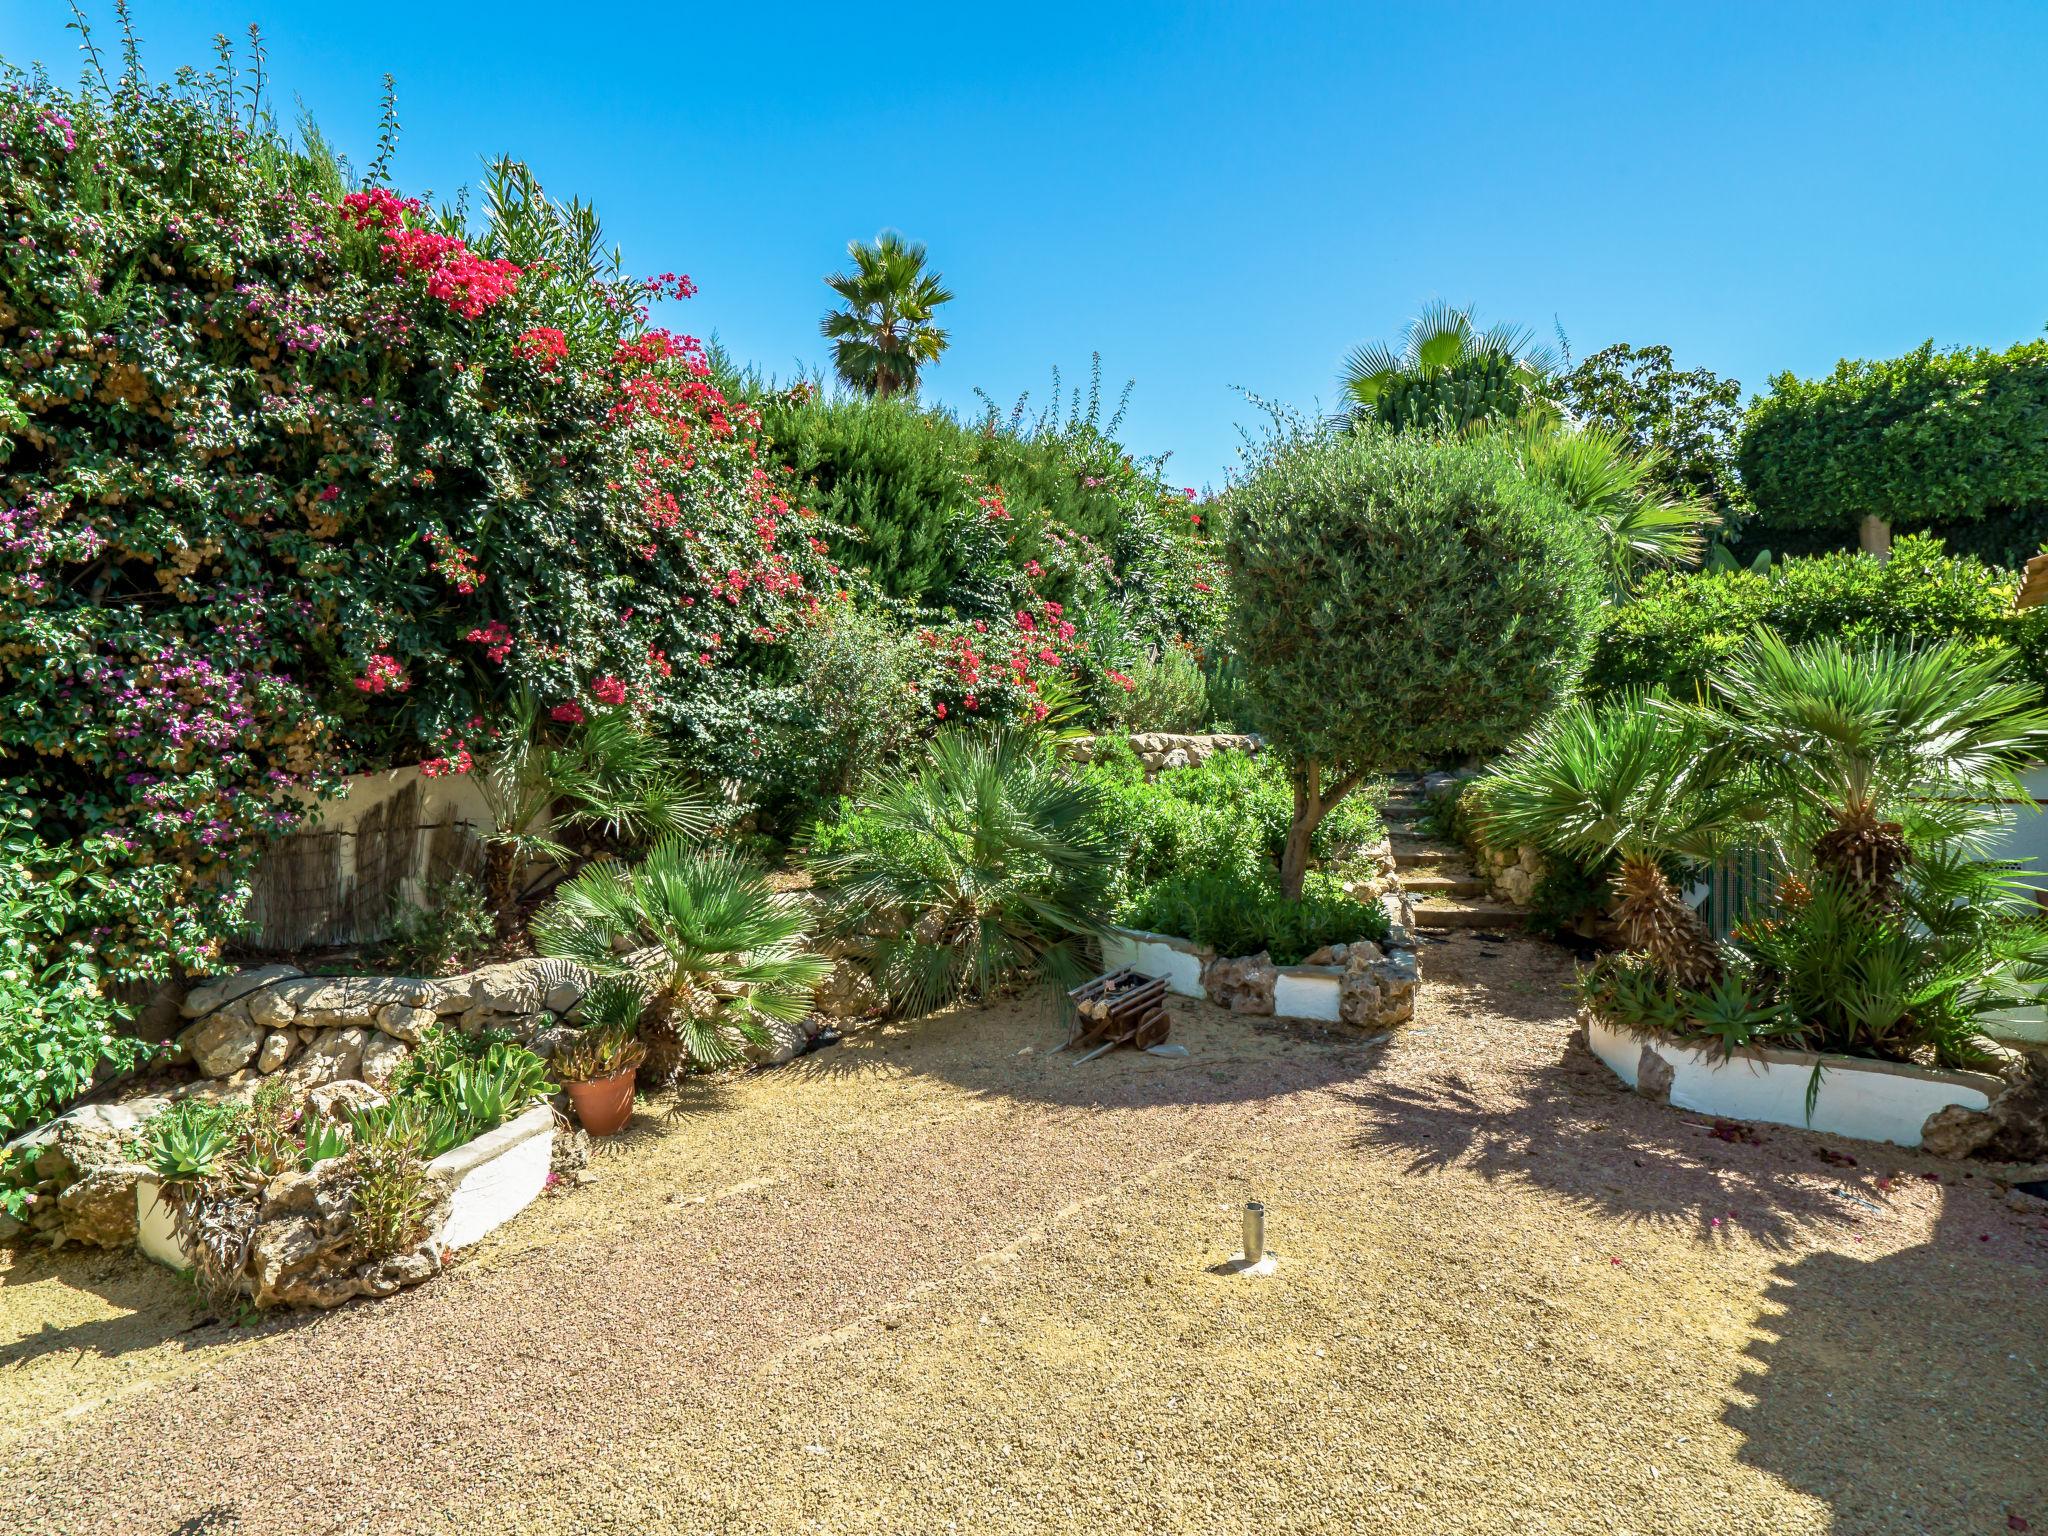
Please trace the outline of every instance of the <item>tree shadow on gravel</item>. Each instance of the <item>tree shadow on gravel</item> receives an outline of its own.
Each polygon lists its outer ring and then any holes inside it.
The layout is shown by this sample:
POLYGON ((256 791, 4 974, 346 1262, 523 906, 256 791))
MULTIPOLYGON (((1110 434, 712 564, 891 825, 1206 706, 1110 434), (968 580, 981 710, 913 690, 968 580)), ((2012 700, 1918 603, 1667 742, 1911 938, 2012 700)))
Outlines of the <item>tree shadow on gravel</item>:
POLYGON ((1384 1083, 1344 1094, 1362 1118, 1353 1144, 1360 1150, 1406 1152, 1408 1173, 1427 1176, 1458 1165, 1491 1180, 1519 1181, 1597 1214, 1695 1234, 1704 1243, 1741 1234, 1780 1248, 1817 1229, 1844 1230, 1857 1210, 1883 1206, 1882 1175, 1914 1155, 1887 1148, 1875 1155, 1834 1151, 1835 1157, 1857 1157, 1854 1167, 1822 1160, 1818 1153, 1852 1144, 1772 1125, 1737 1127, 1637 1097, 1574 1040, 1553 1063, 1473 1068, 1450 1067, 1420 1082, 1384 1083))
MULTIPOLYGON (((8 1286, 54 1285, 92 1293, 119 1311, 116 1315, 63 1324, 24 1319, 17 1308, 6 1325, 11 1336, 0 1337, 0 1376, 47 1357, 92 1355, 109 1358, 169 1345, 187 1353, 250 1339, 253 1330, 210 1313, 181 1278, 134 1253, 87 1253, 65 1250, 17 1254, 0 1275, 8 1286)), ((268 1335, 301 1326, 303 1317, 279 1312, 265 1316, 259 1330, 268 1335)))
POLYGON ((1870 1257, 1829 1250, 1783 1261, 1772 1278, 1761 1328, 1722 1420, 1743 1437, 1739 1459, 1830 1505, 1833 1531, 1849 1536, 1880 1533, 2048 1531, 2048 1460, 2041 1451, 2048 1421, 2048 1269, 2028 1258, 2031 1235, 1997 1206, 1950 1197, 1930 1243, 1870 1257))

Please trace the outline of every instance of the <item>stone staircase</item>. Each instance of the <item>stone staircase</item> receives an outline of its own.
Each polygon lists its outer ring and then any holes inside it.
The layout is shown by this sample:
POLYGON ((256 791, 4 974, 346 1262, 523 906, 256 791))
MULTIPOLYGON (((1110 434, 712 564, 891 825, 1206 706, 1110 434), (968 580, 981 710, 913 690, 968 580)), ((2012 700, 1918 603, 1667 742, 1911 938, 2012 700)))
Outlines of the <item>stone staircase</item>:
POLYGON ((1421 829, 1427 810, 1427 801, 1419 779, 1393 779, 1382 813, 1387 824, 1397 876, 1411 903, 1417 929, 1512 929, 1521 927, 1524 915, 1520 908, 1493 900, 1462 847, 1426 836, 1421 829))

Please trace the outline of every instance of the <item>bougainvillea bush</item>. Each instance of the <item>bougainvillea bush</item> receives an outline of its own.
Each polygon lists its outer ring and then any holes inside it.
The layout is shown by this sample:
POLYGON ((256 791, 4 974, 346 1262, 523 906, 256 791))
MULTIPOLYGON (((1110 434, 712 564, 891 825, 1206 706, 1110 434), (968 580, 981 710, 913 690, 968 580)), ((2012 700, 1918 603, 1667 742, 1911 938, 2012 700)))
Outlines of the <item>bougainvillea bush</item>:
POLYGON ((712 754, 791 629, 853 594, 832 568, 824 529, 763 450, 756 410, 714 386, 701 345, 649 322, 650 301, 689 296, 688 278, 628 279, 605 256, 591 210, 550 200, 523 166, 500 162, 485 180, 480 221, 431 210, 373 176, 354 188, 314 134, 294 145, 232 95, 226 68, 164 88, 128 75, 67 92, 15 71, 0 98, 0 794, 93 879, 73 916, 117 981, 203 964, 237 919, 254 859, 340 772, 418 760, 429 773, 463 771, 514 693, 526 691, 564 728, 603 710, 629 710, 712 754))

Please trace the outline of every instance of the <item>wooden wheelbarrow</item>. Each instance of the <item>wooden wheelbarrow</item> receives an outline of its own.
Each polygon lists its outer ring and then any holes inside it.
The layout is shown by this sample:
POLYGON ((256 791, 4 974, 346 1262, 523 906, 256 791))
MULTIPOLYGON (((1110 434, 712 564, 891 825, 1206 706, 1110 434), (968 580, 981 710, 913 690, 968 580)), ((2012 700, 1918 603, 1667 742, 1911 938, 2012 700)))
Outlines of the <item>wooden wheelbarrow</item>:
POLYGON ((1165 1009, 1166 985, 1163 979, 1146 977, 1126 966, 1082 984, 1068 992, 1076 1010, 1073 1030, 1061 1049, 1090 1048, 1075 1062, 1076 1066, 1120 1045, 1143 1049, 1165 1042, 1171 1027, 1165 1009))

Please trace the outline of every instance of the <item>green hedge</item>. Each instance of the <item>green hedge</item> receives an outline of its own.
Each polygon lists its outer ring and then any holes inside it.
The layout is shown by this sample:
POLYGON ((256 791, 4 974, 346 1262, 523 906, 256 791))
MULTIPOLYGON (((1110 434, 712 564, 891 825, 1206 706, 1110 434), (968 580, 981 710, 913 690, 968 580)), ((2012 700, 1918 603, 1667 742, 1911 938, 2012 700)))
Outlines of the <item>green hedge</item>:
POLYGON ((1878 516, 1899 529, 1945 528, 2018 514, 2032 520, 2035 545, 2048 529, 2048 341, 2021 344, 2001 353, 1983 349, 1936 350, 1931 342, 1896 360, 1843 362, 1824 380, 1804 380, 1782 374, 1748 409, 1739 452, 1740 471, 1762 528, 1833 531, 1851 537, 1864 516, 1878 516))
POLYGON ((1663 685, 1682 698, 1694 696, 1756 626, 1768 626, 1795 643, 1823 636, 1919 642, 1960 637, 2013 651, 2022 674, 2048 688, 2048 609, 2014 610, 2018 572, 1947 552, 1935 538, 1917 534, 1898 540, 1888 561, 1853 552, 1838 552, 1779 561, 1766 575, 1749 571, 1669 573, 1649 577, 1635 602, 1609 611, 1586 679, 1587 690, 1595 695, 1629 687, 1663 685))

